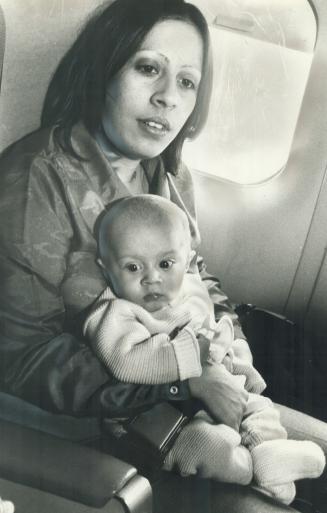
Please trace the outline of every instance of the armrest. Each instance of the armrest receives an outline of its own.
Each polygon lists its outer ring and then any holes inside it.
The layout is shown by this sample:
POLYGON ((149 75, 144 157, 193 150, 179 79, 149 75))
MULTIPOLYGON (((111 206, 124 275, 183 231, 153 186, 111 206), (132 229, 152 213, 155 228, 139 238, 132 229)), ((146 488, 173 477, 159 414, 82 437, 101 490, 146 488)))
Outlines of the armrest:
MULTIPOLYGON (((151 490, 147 480, 137 475, 137 470, 130 465, 110 455, 99 452, 91 448, 75 444, 38 431, 5 421, 0 420, 0 476, 5 479, 36 488, 93 507, 103 507, 114 495, 126 505, 130 500, 127 488, 133 489, 133 496, 139 490, 137 501, 141 503, 143 498, 148 505, 151 490)), ((140 508, 136 503, 136 512, 140 508)), ((146 510, 151 511, 147 506, 146 510)))
POLYGON ((247 338, 253 357, 254 365, 264 378, 267 384, 267 389, 263 392, 274 401, 298 409, 303 410, 300 398, 299 380, 301 376, 301 365, 299 359, 301 353, 300 340, 296 324, 282 315, 253 305, 239 305, 236 310, 239 316, 243 330, 247 338))
POLYGON ((241 322, 246 320, 247 315, 251 318, 251 316, 260 316, 278 320, 282 321, 294 326, 294 322, 288 319, 284 315, 262 308, 255 306, 257 305, 243 303, 239 304, 235 307, 235 311, 240 318, 241 322))

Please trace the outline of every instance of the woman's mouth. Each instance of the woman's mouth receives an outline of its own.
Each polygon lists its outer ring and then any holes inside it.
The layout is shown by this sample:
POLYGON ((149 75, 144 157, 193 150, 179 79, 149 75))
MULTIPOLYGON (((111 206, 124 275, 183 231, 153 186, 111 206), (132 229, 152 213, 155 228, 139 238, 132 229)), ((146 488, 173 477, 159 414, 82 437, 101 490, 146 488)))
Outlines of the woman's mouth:
POLYGON ((154 118, 150 118, 138 120, 144 130, 151 135, 158 136, 164 136, 171 130, 169 122, 164 118, 156 117, 154 118))

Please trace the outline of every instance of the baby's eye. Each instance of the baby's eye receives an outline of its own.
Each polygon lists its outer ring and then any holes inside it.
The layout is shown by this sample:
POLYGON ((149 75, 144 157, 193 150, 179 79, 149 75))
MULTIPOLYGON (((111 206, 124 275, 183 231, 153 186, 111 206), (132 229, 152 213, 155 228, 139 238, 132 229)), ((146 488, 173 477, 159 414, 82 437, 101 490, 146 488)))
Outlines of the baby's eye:
POLYGON ((161 269, 167 269, 171 268, 174 262, 171 260, 162 260, 159 265, 161 269))
POLYGON ((136 70, 145 75, 149 76, 153 76, 158 74, 159 72, 158 68, 152 64, 146 63, 141 63, 136 66, 136 70))
POLYGON ((196 85, 194 81, 188 78, 184 78, 186 77, 179 79, 179 82, 182 88, 186 89, 190 89, 194 90, 196 89, 196 85))
POLYGON ((140 266, 139 265, 134 263, 129 263, 131 264, 127 264, 125 267, 129 272, 134 273, 140 270, 140 266))

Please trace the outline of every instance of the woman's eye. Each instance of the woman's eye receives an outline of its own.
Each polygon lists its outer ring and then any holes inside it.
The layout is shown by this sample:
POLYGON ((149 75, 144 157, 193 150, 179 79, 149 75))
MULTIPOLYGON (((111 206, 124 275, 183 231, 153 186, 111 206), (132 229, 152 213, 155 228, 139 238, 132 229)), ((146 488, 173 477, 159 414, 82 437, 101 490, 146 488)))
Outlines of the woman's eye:
POLYGON ((157 75, 159 71, 154 65, 150 64, 138 64, 136 67, 137 70, 141 73, 145 75, 152 76, 157 75))
POLYGON ((134 263, 130 263, 132 264, 128 264, 127 263, 126 268, 129 272, 134 273, 138 271, 139 269, 140 271, 140 266, 134 263))
POLYGON ((180 85, 185 89, 191 89, 195 90, 196 89, 196 85, 195 82, 190 79, 186 78, 181 78, 180 81, 180 85))
POLYGON ((168 269, 173 265, 173 261, 168 260, 165 260, 161 261, 159 265, 160 265, 160 268, 164 269, 168 269))

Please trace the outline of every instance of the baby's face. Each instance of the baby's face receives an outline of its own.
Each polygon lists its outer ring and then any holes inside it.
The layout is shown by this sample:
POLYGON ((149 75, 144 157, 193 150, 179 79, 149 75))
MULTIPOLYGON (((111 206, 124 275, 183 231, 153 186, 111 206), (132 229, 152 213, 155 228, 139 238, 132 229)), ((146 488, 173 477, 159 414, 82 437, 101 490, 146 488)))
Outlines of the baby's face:
POLYGON ((135 225, 133 229, 125 229, 120 233, 115 233, 110 242, 110 250, 106 264, 106 268, 114 291, 117 296, 135 303, 141 306, 151 313, 163 308, 173 301, 179 294, 185 273, 188 268, 191 253, 189 241, 182 226, 177 226, 172 229, 168 227, 163 227, 158 231, 149 227, 139 226, 135 230, 135 225))

